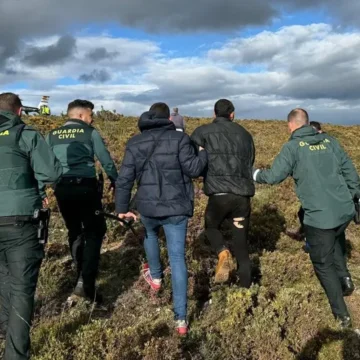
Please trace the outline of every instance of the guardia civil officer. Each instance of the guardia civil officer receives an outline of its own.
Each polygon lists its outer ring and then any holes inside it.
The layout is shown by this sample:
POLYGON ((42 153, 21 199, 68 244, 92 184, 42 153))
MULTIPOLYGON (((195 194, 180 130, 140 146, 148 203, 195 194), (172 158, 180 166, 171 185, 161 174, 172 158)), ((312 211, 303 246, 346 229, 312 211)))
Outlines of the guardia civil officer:
POLYGON ((102 243, 106 230, 106 224, 104 218, 95 215, 95 210, 102 210, 101 195, 98 190, 98 181, 96 175, 94 155, 99 160, 113 185, 116 181, 117 171, 113 161, 98 131, 92 126, 94 104, 85 100, 75 100, 68 105, 67 113, 69 120, 61 127, 50 132, 47 137, 47 141, 62 164, 64 171, 61 181, 56 185, 55 194, 61 212, 68 230, 68 237, 71 254, 77 270, 77 283, 74 291, 75 295, 98 301, 102 298, 95 292, 95 284, 98 268, 102 243))
POLYGON ((352 293, 354 289, 350 274, 347 268, 345 253, 345 230, 355 215, 354 198, 359 198, 360 190, 360 179, 352 162, 337 140, 325 133, 320 133, 309 125, 308 113, 302 109, 293 109, 288 116, 288 126, 291 133, 291 138, 284 146, 269 170, 256 170, 252 176, 257 183, 279 184, 291 175, 295 181, 296 191, 304 211, 304 229, 309 253, 317 276, 327 295, 333 314, 344 328, 351 327, 351 319, 343 297, 352 293))
POLYGON ((34 298, 39 271, 44 254, 44 246, 39 241, 34 215, 35 211, 42 208, 42 198, 38 189, 44 185, 56 182, 62 174, 62 169, 61 165, 42 136, 34 129, 26 125, 20 118, 22 103, 18 96, 12 93, 1 93, 0 98, 0 220, 0 332, 2 337, 6 339, 4 359, 9 360, 30 359, 30 341, 29 334, 33 312, 34 298))

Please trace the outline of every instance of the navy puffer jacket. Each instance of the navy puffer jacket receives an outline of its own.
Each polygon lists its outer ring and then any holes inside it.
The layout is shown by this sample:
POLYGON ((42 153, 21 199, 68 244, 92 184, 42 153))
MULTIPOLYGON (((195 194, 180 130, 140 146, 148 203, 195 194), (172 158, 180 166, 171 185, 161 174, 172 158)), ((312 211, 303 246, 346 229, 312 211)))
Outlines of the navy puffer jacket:
POLYGON ((131 193, 135 180, 139 181, 135 203, 137 211, 143 216, 152 217, 181 216, 193 216, 194 191, 191 178, 199 177, 207 165, 207 153, 203 151, 196 155, 194 147, 188 135, 176 131, 174 124, 168 118, 156 118, 154 112, 150 111, 142 114, 138 123, 141 133, 133 137, 128 141, 124 157, 116 183, 116 213, 128 213, 131 193), (157 141, 156 148, 146 164, 145 163, 154 146, 157 141))

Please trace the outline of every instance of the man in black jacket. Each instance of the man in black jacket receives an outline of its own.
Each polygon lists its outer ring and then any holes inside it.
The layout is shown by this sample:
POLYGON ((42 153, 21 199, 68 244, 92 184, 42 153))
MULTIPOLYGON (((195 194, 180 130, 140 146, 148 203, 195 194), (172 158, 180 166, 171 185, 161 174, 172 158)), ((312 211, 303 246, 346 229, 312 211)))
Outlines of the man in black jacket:
POLYGON ((156 103, 151 107, 149 112, 142 114, 139 120, 139 127, 141 134, 136 135, 128 141, 122 165, 120 169, 116 183, 116 208, 119 218, 132 217, 136 220, 136 216, 129 211, 130 198, 135 179, 137 180, 138 187, 135 199, 135 205, 146 231, 144 245, 148 263, 144 267, 143 276, 154 291, 160 290, 162 274, 158 238, 159 229, 162 225, 165 232, 171 269, 176 327, 179 334, 183 335, 187 333, 186 317, 187 313, 187 272, 185 258, 185 246, 188 218, 193 215, 194 199, 192 179, 200 176, 207 164, 207 157, 206 152, 201 150, 197 157, 194 148, 191 142, 189 136, 181 132, 177 132, 174 123, 170 121, 170 109, 165 103, 156 103))
POLYGON ((217 101, 214 108, 216 119, 210 124, 204 125, 196 129, 190 138, 199 146, 205 148, 208 154, 208 168, 204 178, 204 193, 209 196, 209 200, 205 215, 205 221, 206 235, 215 251, 217 252, 219 259, 215 274, 215 282, 224 282, 228 280, 230 272, 236 267, 219 229, 225 218, 231 218, 233 222, 232 226, 233 240, 233 250, 237 261, 240 284, 244 287, 251 287, 251 268, 248 250, 247 238, 250 213, 250 198, 255 194, 255 188, 252 178, 252 167, 256 156, 252 135, 240 125, 233 122, 235 108, 229 100, 223 99, 217 101))

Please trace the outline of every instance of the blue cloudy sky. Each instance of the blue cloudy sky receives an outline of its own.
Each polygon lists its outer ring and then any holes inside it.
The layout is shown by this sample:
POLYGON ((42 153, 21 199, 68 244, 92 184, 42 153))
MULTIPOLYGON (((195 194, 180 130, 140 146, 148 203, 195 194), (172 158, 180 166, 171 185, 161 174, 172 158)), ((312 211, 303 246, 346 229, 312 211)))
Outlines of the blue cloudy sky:
POLYGON ((124 114, 138 115, 155 101, 165 101, 171 106, 178 106, 182 114, 197 116, 212 116, 213 103, 219 98, 227 97, 235 103, 237 118, 284 119, 291 108, 301 106, 309 110, 312 120, 345 124, 359 123, 360 93, 360 0, 316 0, 181 0, 128 0, 0 0, 0 85, 2 91, 12 91, 20 94, 25 104, 37 106, 41 95, 49 95, 53 113, 65 110, 67 103, 75 98, 86 98, 94 101, 98 110, 101 105, 124 114))

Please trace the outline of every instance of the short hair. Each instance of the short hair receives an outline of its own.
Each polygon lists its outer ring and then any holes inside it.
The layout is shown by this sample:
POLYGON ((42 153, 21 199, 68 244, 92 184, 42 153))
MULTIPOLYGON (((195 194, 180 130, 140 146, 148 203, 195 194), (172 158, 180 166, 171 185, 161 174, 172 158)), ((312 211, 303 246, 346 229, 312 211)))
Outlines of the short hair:
POLYGON ((9 93, 4 93, 0 94, 0 110, 5 111, 9 111, 15 113, 22 107, 22 103, 21 100, 18 95, 8 92, 9 93))
POLYGON ((69 113, 72 110, 76 108, 89 109, 93 110, 94 108, 94 104, 91 102, 87 100, 76 99, 68 104, 67 112, 69 113))
POLYGON ((230 118, 230 116, 235 110, 235 108, 232 102, 226 99, 220 99, 215 103, 214 110, 215 114, 217 117, 221 117, 230 118))
POLYGON ((311 121, 309 125, 315 128, 317 131, 321 131, 322 129, 321 130, 321 125, 320 123, 315 121, 311 121))
POLYGON ((154 111, 155 113, 155 117, 158 118, 169 118, 170 116, 170 109, 168 105, 166 103, 158 102, 159 103, 155 103, 150 107, 150 111, 154 111))
POLYGON ((309 123, 309 117, 307 111, 301 108, 295 108, 289 113, 287 118, 288 122, 294 122, 300 125, 305 125, 309 123))
POLYGON ((178 109, 179 108, 175 107, 173 108, 173 112, 178 113, 178 109))

